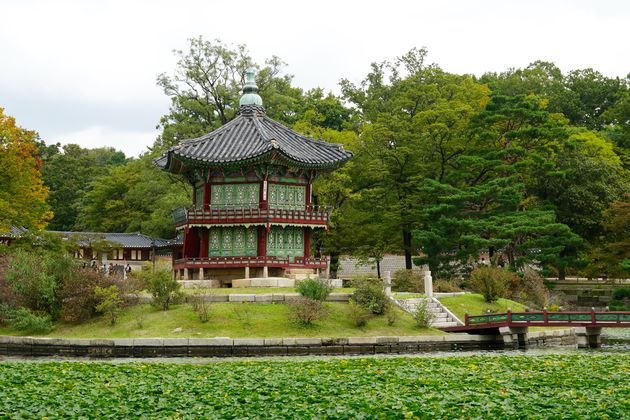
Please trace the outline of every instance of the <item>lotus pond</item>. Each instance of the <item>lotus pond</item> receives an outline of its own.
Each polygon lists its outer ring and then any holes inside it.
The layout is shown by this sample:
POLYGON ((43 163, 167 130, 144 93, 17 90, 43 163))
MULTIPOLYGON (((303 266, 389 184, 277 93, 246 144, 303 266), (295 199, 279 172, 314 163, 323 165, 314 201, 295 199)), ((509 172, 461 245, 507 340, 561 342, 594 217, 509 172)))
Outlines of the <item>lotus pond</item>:
POLYGON ((0 362, 0 417, 35 418, 81 417, 152 418, 178 417, 239 418, 325 418, 577 418, 618 419, 630 417, 630 353, 583 353, 577 354, 519 355, 490 355, 446 357, 339 358, 321 359, 284 359, 253 361, 216 361, 206 364, 79 362, 0 362))

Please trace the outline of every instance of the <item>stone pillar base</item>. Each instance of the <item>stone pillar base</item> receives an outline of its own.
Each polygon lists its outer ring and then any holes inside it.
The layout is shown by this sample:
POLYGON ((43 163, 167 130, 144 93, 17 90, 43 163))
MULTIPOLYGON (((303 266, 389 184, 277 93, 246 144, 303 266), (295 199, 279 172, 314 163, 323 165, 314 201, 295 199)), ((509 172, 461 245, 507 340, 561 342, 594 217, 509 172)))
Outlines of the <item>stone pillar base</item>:
POLYGON ((577 339, 578 348, 597 348, 601 347, 601 327, 576 327, 575 332, 577 339))
POLYGON ((527 339, 528 327, 500 327, 499 331, 503 339, 504 344, 511 347, 516 348, 526 348, 528 343, 527 339))

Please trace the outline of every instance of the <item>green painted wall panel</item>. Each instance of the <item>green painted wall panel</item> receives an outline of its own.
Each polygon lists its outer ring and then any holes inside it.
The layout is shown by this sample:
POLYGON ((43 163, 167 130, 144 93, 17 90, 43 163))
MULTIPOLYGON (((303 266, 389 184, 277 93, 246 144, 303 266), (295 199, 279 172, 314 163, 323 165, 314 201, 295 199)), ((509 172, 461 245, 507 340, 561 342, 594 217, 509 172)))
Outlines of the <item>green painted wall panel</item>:
POLYGON ((203 184, 200 186, 196 187, 196 194, 195 207, 199 209, 203 208, 203 198, 204 190, 204 186, 203 184))
POLYGON ((212 189, 211 206, 216 207, 234 207, 238 208, 243 207, 251 207, 256 208, 259 204, 259 198, 260 184, 254 183, 249 184, 213 184, 212 189))
POLYGON ((275 226, 270 229, 267 235, 267 255, 286 258, 288 256, 292 259, 297 256, 304 257, 304 228, 300 227, 288 227, 284 228, 275 226))
POLYGON ((304 207, 306 202, 305 191, 305 186, 298 186, 279 184, 269 184, 269 195, 268 200, 270 208, 296 208, 300 209, 304 207))
POLYGON ((248 228, 242 227, 212 227, 209 233, 209 243, 208 252, 210 257, 223 256, 257 256, 257 227, 252 227, 248 228))

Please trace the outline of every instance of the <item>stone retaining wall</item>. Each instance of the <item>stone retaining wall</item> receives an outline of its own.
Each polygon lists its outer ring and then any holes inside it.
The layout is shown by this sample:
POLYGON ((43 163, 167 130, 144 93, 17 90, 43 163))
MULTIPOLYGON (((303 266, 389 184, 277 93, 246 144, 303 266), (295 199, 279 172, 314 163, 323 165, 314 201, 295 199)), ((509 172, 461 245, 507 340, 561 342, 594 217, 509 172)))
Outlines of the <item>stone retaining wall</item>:
MULTIPOLYGON (((501 336, 492 336, 457 334, 441 336, 346 337, 342 338, 269 338, 265 339, 251 338, 234 339, 230 338, 173 338, 111 339, 76 339, 0 336, 0 355, 17 356, 55 356, 78 357, 233 357, 260 356, 325 355, 404 354, 437 351, 452 351, 507 348, 501 336)), ((528 343, 533 346, 574 345, 575 335, 573 330, 533 332, 528 343)))
MULTIPOLYGON (((300 295, 297 293, 292 293, 278 294, 270 293, 268 294, 206 294, 198 295, 208 302, 244 302, 265 304, 278 303, 283 303, 297 299, 300 295)), ((347 303, 352 296, 350 293, 332 293, 328 296, 327 301, 336 302, 343 302, 347 303)), ((138 303, 152 303, 152 297, 147 295, 142 295, 138 297, 138 303)), ((188 302, 193 296, 191 295, 184 295, 184 302, 188 302)))
POLYGON ((535 332, 529 332, 527 335, 527 345, 531 347, 537 347, 577 345, 577 338, 574 328, 569 328, 564 330, 539 331, 535 332))

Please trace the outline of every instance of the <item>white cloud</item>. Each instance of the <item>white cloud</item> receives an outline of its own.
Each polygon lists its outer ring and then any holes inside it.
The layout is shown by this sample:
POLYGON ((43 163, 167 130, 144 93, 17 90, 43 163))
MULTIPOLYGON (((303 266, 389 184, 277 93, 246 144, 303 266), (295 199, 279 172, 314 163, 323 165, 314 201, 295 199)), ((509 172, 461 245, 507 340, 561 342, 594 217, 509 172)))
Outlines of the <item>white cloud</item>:
MULTIPOLYGON (((630 44, 628 40, 630 2, 622 0, 535 0, 521 1, 489 0, 410 1, 406 0, 372 0, 358 1, 320 0, 313 2, 243 0, 235 2, 213 0, 151 1, 104 0, 100 1, 57 0, 53 2, 44 0, 0 1, 3 18, 0 27, 0 106, 17 110, 16 119, 27 122, 29 128, 61 139, 60 132, 79 133, 87 126, 99 126, 110 132, 148 133, 168 109, 168 102, 155 83, 156 74, 173 71, 176 61, 171 50, 186 48, 187 38, 203 35, 208 40, 218 38, 228 43, 246 44, 257 61, 276 54, 289 64, 287 71, 295 76, 295 84, 306 89, 318 86, 337 91, 340 78, 360 81, 369 70, 370 62, 396 57, 414 47, 426 46, 430 50, 429 60, 452 72, 481 74, 487 71, 503 71, 511 67, 522 67, 537 59, 553 61, 564 71, 591 66, 609 76, 624 76, 630 72, 630 44), (81 109, 87 106, 95 112, 91 115, 113 115, 111 109, 117 107, 133 110, 117 121, 103 117, 100 121, 83 119, 81 109), (56 99, 64 114, 52 121, 47 111, 36 105, 43 97, 56 99), (108 112, 98 112, 101 106, 108 112)), ((111 145, 121 148, 128 146, 111 138, 111 145)))
POLYGON ((97 126, 92 126, 72 132, 65 133, 52 137, 48 143, 61 143, 62 145, 71 143, 78 144, 82 147, 87 148, 113 147, 124 152, 127 157, 136 157, 140 154, 147 151, 147 147, 152 145, 158 133, 155 131, 118 131, 107 127, 97 126))

